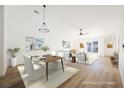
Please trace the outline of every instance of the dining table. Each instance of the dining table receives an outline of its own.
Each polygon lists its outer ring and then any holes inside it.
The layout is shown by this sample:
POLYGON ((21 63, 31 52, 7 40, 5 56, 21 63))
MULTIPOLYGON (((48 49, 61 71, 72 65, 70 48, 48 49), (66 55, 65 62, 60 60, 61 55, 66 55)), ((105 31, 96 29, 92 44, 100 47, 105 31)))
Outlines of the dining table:
POLYGON ((48 73, 49 63, 58 62, 61 62, 62 70, 64 73, 64 66, 63 61, 64 57, 62 57, 55 55, 57 56, 49 54, 48 54, 40 56, 35 54, 36 55, 33 54, 32 56, 30 53, 31 59, 36 58, 40 59, 39 60, 39 62, 44 62, 46 66, 46 73, 45 71, 46 75, 46 79, 48 82, 48 73), (59 61, 59 60, 60 60, 61 61, 59 61))
POLYGON ((58 62, 60 62, 58 60, 62 61, 61 62, 63 73, 64 71, 63 58, 64 57, 50 55, 47 55, 45 60, 45 58, 42 59, 41 57, 41 61, 45 63, 46 65, 46 79, 48 82, 48 71, 49 63, 58 62))

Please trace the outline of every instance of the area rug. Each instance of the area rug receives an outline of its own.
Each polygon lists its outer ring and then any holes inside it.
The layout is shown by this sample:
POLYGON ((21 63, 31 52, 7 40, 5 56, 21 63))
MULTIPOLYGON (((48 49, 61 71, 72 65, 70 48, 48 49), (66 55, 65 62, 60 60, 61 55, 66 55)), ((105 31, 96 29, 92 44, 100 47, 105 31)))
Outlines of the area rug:
POLYGON ((62 70, 55 71, 55 72, 49 75, 49 79, 50 80, 46 81, 46 77, 38 79, 39 80, 33 81, 33 82, 29 84, 28 79, 28 74, 25 74, 24 71, 24 66, 18 66, 18 69, 23 80, 26 87, 27 88, 55 88, 62 84, 63 82, 67 80, 71 77, 78 72, 78 69, 70 67, 65 67, 65 71, 63 73, 62 70))

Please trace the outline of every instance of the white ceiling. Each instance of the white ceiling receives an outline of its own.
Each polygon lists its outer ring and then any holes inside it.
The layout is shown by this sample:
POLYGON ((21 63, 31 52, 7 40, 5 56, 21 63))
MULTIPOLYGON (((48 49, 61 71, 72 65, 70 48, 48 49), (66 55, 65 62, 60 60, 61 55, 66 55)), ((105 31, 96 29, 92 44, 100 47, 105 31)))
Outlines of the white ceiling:
MULTIPOLYGON (((68 37, 69 35, 74 37, 78 36, 79 38, 79 29, 83 27, 83 31, 89 32, 89 34, 85 36, 87 37, 96 36, 112 34, 117 34, 117 31, 118 33, 120 27, 119 22, 120 22, 119 13, 120 6, 115 5, 117 6, 108 5, 110 6, 100 5, 102 6, 98 5, 47 5, 46 10, 46 18, 47 24, 50 29, 51 30, 49 34, 54 37, 56 33, 59 36, 63 36, 68 37)), ((39 25, 42 23, 42 6, 34 5, 20 6, 16 5, 18 6, 6 6, 7 9, 5 10, 8 10, 8 14, 6 14, 10 17, 7 19, 11 19, 16 21, 20 23, 17 24, 25 23, 26 28, 31 30, 32 31, 37 30, 39 25), (32 11, 35 9, 36 9, 40 11, 40 13, 41 14, 37 15, 32 11)), ((18 25, 21 26, 23 25, 18 25)), ((83 37, 85 37, 84 35, 83 37)))
POLYGON ((90 35, 99 35, 108 34, 117 33, 119 28, 119 6, 105 6, 85 5, 50 5, 46 7, 47 18, 48 24, 50 19, 55 20, 67 26, 77 32, 81 26, 86 32, 90 32, 90 35))

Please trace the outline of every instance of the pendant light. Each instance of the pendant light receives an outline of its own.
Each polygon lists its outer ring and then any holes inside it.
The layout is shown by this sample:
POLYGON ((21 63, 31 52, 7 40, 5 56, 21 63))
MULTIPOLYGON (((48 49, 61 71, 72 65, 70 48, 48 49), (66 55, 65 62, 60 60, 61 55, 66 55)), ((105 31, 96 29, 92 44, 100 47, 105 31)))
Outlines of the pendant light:
POLYGON ((46 33, 50 31, 47 27, 45 20, 45 11, 46 5, 43 5, 43 22, 40 27, 39 30, 41 32, 46 33))

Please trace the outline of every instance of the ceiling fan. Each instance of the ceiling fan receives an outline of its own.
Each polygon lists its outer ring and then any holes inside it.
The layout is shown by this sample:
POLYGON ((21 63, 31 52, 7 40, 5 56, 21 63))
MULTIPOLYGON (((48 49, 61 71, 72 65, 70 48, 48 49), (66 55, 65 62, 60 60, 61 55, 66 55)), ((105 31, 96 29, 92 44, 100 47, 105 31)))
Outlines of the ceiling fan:
MULTIPOLYGON (((83 29, 80 27, 76 25, 72 25, 72 26, 80 31, 78 35, 82 36, 83 35, 89 34, 90 33, 83 30, 84 28, 84 27, 83 25, 83 29)), ((87 27, 87 25, 84 26, 87 27)))
POLYGON ((82 31, 82 30, 81 28, 80 31, 79 35, 85 35, 90 33, 87 32, 82 31))

